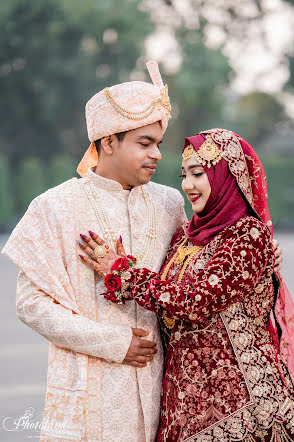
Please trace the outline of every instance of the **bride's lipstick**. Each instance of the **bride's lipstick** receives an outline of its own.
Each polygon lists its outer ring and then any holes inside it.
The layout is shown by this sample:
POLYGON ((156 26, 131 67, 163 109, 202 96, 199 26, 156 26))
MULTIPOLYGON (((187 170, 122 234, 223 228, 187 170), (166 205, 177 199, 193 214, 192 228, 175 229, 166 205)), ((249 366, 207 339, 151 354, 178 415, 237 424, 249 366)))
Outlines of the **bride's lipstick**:
POLYGON ((201 192, 200 194, 196 194, 197 193, 193 194, 189 194, 189 199, 192 201, 190 202, 195 202, 202 196, 201 192))

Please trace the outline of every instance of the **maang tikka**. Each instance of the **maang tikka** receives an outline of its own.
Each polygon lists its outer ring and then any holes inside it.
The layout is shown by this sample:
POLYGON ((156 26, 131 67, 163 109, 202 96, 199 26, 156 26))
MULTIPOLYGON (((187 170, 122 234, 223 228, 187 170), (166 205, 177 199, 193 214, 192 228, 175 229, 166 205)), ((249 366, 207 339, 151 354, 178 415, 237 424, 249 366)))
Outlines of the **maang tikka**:
POLYGON ((223 156, 222 152, 217 145, 213 140, 211 134, 207 134, 205 142, 201 146, 198 151, 195 151, 193 146, 190 143, 184 150, 182 156, 183 160, 187 160, 191 158, 194 154, 197 159, 202 166, 206 166, 209 168, 211 167, 211 163, 214 166, 221 160, 223 156))

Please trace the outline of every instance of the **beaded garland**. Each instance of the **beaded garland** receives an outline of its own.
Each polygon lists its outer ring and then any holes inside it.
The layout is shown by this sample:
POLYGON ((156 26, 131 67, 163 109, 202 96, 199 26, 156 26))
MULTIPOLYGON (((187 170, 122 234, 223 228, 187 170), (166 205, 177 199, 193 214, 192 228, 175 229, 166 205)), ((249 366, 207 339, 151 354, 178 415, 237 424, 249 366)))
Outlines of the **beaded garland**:
MULTIPOLYGON (((85 179, 84 182, 86 193, 92 205, 98 221, 103 233, 103 238, 110 247, 115 250, 116 248, 116 241, 119 236, 113 230, 107 213, 101 201, 100 197, 93 184, 89 179, 85 179)), ((157 225, 155 213, 155 209, 152 198, 149 192, 141 186, 141 191, 148 210, 148 226, 142 253, 136 258, 139 265, 143 264, 148 268, 152 267, 153 258, 150 252, 153 248, 153 243, 157 238, 157 225)))

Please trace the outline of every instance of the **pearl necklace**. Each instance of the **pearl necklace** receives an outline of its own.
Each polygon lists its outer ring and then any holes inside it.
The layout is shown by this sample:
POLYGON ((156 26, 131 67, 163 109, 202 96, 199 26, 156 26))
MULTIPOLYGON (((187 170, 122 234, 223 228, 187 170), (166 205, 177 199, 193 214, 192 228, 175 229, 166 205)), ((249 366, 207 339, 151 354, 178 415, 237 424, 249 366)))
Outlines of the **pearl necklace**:
MULTIPOLYGON (((92 205, 98 221, 103 233, 103 237, 106 242, 111 248, 116 249, 116 241, 119 237, 112 228, 108 215, 103 205, 99 194, 90 179, 86 178, 84 181, 84 187, 87 195, 92 205)), ((157 226, 155 213, 155 209, 152 198, 149 192, 141 186, 141 191, 148 210, 148 226, 142 253, 136 258, 139 266, 145 265, 148 269, 152 267, 153 259, 153 254, 151 253, 153 249, 153 244, 157 237, 157 226)))

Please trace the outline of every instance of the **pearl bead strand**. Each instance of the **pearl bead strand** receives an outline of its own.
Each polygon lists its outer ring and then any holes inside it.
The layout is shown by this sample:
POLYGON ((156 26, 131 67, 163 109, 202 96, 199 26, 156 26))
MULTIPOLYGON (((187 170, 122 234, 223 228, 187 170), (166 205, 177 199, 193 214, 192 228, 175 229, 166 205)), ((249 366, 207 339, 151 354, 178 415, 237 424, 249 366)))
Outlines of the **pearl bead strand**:
MULTIPOLYGON (((142 252, 137 258, 138 266, 144 266, 148 268, 152 268, 153 258, 153 245, 157 238, 157 226, 155 210, 153 200, 149 192, 141 186, 141 190, 148 212, 148 225, 142 252)), ((116 241, 118 236, 114 230, 112 229, 109 217, 103 205, 99 194, 89 179, 84 179, 84 187, 87 195, 91 203, 98 221, 103 233, 103 238, 109 246, 115 250, 116 248, 116 241)))

